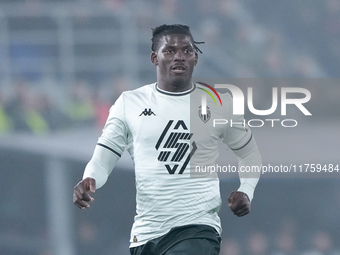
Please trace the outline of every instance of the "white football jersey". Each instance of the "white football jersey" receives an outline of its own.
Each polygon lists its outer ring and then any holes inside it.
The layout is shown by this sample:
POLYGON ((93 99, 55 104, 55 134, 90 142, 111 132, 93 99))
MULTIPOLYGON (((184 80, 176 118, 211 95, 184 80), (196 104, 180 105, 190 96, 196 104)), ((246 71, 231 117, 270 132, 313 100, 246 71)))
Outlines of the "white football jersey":
POLYGON ((166 234, 173 227, 191 224, 205 224, 213 227, 221 234, 221 226, 218 214, 221 203, 219 181, 216 176, 198 176, 191 174, 195 172, 195 166, 214 165, 219 153, 219 142, 223 141, 232 149, 238 149, 246 145, 251 139, 251 132, 243 125, 223 125, 213 126, 213 119, 222 119, 229 120, 234 119, 235 123, 243 120, 243 116, 235 118, 232 114, 232 97, 228 94, 220 94, 223 105, 216 105, 212 98, 208 96, 206 111, 202 115, 202 94, 207 93, 199 88, 204 86, 195 83, 190 91, 178 93, 172 93, 160 90, 155 83, 130 91, 124 92, 112 107, 102 135, 98 140, 98 144, 105 147, 120 156, 126 148, 130 154, 135 166, 136 188, 136 214, 131 233, 131 247, 139 246, 150 240, 166 234))

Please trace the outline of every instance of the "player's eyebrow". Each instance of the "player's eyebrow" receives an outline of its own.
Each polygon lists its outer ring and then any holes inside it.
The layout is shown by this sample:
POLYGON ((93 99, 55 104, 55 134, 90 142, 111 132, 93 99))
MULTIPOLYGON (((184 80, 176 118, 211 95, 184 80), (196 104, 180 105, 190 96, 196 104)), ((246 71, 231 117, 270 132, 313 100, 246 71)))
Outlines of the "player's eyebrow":
POLYGON ((177 47, 174 45, 169 44, 171 45, 167 44, 165 44, 163 48, 165 48, 172 49, 177 47))
POLYGON ((166 49, 164 48, 169 49, 173 49, 178 48, 185 49, 189 48, 194 49, 193 45, 189 43, 185 43, 187 44, 181 46, 177 45, 169 44, 165 44, 163 48, 166 49))

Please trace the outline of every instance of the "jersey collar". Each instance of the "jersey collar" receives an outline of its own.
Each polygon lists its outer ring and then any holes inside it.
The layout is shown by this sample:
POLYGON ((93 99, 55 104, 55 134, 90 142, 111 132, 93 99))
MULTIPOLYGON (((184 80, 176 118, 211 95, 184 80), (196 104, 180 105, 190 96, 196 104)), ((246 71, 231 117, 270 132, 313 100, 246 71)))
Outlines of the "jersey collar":
POLYGON ((175 96, 181 96, 189 94, 195 90, 196 89, 196 85, 193 81, 192 85, 193 84, 191 88, 189 90, 180 92, 171 92, 160 89, 157 85, 157 83, 155 83, 155 89, 159 92, 166 95, 175 96))

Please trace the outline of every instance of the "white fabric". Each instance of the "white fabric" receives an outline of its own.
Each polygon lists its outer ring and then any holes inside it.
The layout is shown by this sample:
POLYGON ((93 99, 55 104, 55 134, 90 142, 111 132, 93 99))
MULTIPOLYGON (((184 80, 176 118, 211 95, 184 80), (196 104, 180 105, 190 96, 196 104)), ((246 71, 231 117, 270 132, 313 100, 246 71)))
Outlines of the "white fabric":
MULTIPOLYGON (((136 186, 136 210, 137 214, 131 231, 131 247, 139 246, 150 240, 166 234, 172 227, 190 224, 205 224, 213 227, 221 234, 221 226, 218 214, 221 203, 218 178, 204 175, 196 177, 193 173, 196 165, 213 165, 219 154, 218 147, 221 140, 232 149, 238 149, 234 152, 240 157, 240 165, 257 163, 259 154, 254 140, 249 129, 241 125, 236 126, 224 125, 213 127, 212 123, 214 118, 234 119, 235 122, 242 122, 243 116, 232 116, 232 100, 229 94, 220 95, 224 106, 215 105, 210 97, 207 103, 211 110, 210 120, 204 123, 201 118, 199 112, 202 91, 194 86, 192 91, 174 94, 161 92, 157 89, 156 84, 150 84, 135 90, 124 92, 112 107, 107 122, 99 139, 93 157, 85 169, 84 177, 92 177, 96 179, 97 188, 101 187, 106 181, 118 158, 126 148, 130 154, 135 166, 136 186)), ((241 177, 241 185, 239 190, 246 192, 251 199, 257 180, 241 177)))
POLYGON ((100 188, 106 183, 107 179, 114 167, 119 158, 118 156, 113 153, 109 150, 101 146, 97 145, 95 148, 92 158, 86 166, 83 176, 83 180, 84 179, 88 177, 94 178, 96 181, 96 189, 100 188))
POLYGON ((253 137, 249 143, 242 149, 234 151, 238 157, 239 163, 239 168, 240 186, 238 190, 243 192, 247 194, 251 202, 254 195, 254 191, 257 184, 259 180, 261 163, 262 163, 261 156, 258 149, 253 137), (247 167, 251 167, 248 170, 247 167))

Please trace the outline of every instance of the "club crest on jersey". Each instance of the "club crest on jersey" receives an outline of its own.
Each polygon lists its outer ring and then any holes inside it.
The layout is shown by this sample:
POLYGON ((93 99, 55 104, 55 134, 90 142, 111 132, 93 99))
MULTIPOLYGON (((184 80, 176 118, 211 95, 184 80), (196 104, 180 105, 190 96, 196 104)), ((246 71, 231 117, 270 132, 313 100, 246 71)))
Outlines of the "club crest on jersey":
POLYGON ((196 143, 192 142, 190 152, 190 140, 193 134, 189 131, 184 121, 180 120, 176 122, 173 120, 169 120, 169 121, 164 129, 157 142, 154 148, 159 152, 158 161, 165 163, 165 167, 170 175, 175 173, 182 174, 186 168, 191 158, 194 154, 197 149, 196 143))
POLYGON ((206 106, 205 112, 203 111, 202 106, 202 105, 199 107, 198 114, 201 120, 205 123, 206 123, 210 120, 211 116, 211 112, 208 106, 206 106))

